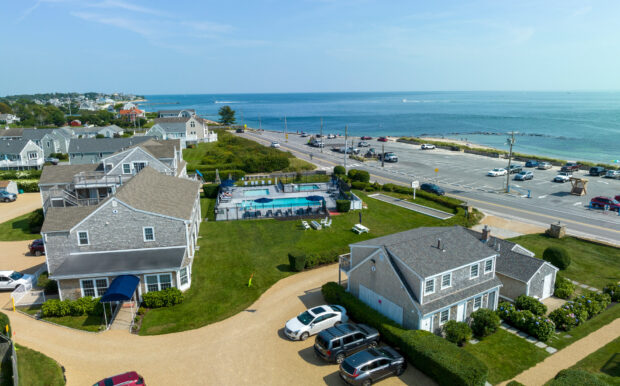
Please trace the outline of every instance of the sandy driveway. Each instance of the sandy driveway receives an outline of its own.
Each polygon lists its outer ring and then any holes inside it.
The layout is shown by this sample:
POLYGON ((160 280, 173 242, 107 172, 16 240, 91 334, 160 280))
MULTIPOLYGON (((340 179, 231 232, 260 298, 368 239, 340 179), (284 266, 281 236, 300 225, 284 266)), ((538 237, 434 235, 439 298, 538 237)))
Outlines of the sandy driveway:
MULTIPOLYGON (((292 276, 278 282, 248 309, 224 321, 195 330, 168 335, 141 337, 122 331, 111 331, 100 334, 82 332, 39 322, 21 314, 8 312, 18 343, 42 352, 55 359, 65 367, 68 385, 88 385, 105 376, 134 369, 145 376, 148 385, 204 384, 211 385, 317 385, 322 384, 343 385, 337 374, 337 366, 323 364, 314 357, 312 346, 314 337, 305 342, 292 342, 284 338, 281 330, 286 320, 308 307, 324 303, 320 293, 320 286, 327 281, 337 280, 337 268, 333 265, 292 276)), ((381 383, 385 385, 411 384, 422 385, 434 383, 410 365, 401 378, 391 378, 381 383)))
POLYGON ((42 206, 40 193, 25 193, 19 195, 16 201, 8 203, 0 202, 0 224, 14 218, 33 211, 41 207, 42 206))

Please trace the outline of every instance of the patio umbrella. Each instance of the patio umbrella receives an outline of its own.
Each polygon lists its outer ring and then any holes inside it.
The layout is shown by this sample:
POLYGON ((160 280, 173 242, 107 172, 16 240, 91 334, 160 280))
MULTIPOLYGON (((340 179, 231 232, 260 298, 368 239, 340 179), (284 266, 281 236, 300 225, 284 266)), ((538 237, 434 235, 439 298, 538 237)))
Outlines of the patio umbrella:
POLYGON ((322 201, 325 199, 321 196, 314 195, 306 197, 307 200, 312 201, 322 201))
POLYGON ((233 187, 234 185, 234 180, 230 179, 225 179, 227 180, 222 181, 221 186, 224 187, 233 187))
POLYGON ((272 199, 264 197, 254 200, 254 202, 259 203, 268 203, 273 201, 272 199))

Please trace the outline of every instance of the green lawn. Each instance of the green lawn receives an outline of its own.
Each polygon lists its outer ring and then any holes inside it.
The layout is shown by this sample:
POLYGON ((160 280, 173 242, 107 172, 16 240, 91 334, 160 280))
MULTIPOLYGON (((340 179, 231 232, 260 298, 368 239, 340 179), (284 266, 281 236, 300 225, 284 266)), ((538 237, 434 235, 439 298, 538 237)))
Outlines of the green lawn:
POLYGON ((570 253, 571 259, 571 264, 562 274, 566 277, 591 286, 601 289, 606 285, 620 280, 620 248, 602 245, 579 239, 572 237, 565 237, 561 239, 555 239, 542 234, 531 234, 510 239, 510 241, 516 242, 535 253, 537 257, 541 258, 545 249, 550 246, 559 246, 564 248, 570 253))
POLYGON ((539 348, 523 339, 502 329, 498 329, 494 334, 484 338, 478 343, 474 345, 468 343, 464 348, 485 363, 489 368, 489 372, 488 381, 493 385, 512 378, 523 371, 533 366, 550 355, 543 349, 539 348))
POLYGON ((585 370, 595 374, 602 380, 611 385, 620 385, 620 338, 618 338, 583 359, 570 368, 575 369, 585 370))
POLYGON ((20 216, 6 222, 0 224, 0 241, 12 241, 31 240, 36 239, 41 237, 40 234, 32 234, 29 229, 28 218, 31 213, 30 213, 20 216))
MULTIPOLYGON (((333 256, 347 252, 350 243, 422 226, 436 226, 462 224, 464 220, 462 212, 447 221, 443 221, 367 197, 364 193, 358 192, 359 196, 367 203, 368 209, 363 211, 363 224, 370 228, 370 234, 357 235, 351 231, 352 226, 359 222, 358 211, 334 216, 332 226, 320 231, 311 230, 301 231, 299 221, 281 221, 273 219, 220 222, 210 221, 202 224, 199 241, 200 249, 194 261, 191 287, 185 294, 185 302, 174 307, 150 310, 144 318, 140 334, 145 335, 171 333, 200 327, 224 319, 240 312, 248 307, 275 282, 293 274, 289 269, 287 253, 298 249, 310 253, 328 253, 333 256), (247 288, 248 278, 254 273, 252 287, 247 288)), ((204 199, 201 206, 205 209, 210 205, 204 199)))
MULTIPOLYGON (((84 315, 86 316, 76 316, 54 317, 43 317, 40 319, 71 328, 93 332, 97 332, 104 328, 104 317, 84 315)), ((20 307, 19 310, 34 316, 36 314, 41 310, 41 306, 31 306, 27 307, 20 307)))
POLYGON ((37 351, 16 344, 16 349, 18 364, 19 385, 30 386, 58 386, 65 385, 64 375, 62 369, 58 363, 54 360, 37 351))
POLYGON ((558 349, 561 349, 582 338, 594 331, 610 323, 620 317, 620 304, 615 304, 596 316, 590 319, 583 324, 574 328, 567 332, 560 332, 552 336, 547 343, 548 345, 558 349))

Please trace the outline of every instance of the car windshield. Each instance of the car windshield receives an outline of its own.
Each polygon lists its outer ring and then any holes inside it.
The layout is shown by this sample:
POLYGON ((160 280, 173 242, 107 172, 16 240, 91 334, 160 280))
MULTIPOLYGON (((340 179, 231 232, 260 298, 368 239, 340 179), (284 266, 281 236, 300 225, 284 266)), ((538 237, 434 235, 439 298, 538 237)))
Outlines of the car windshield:
POLYGON ((321 347, 325 349, 329 348, 328 347, 328 343, 320 334, 316 339, 316 344, 317 344, 321 347))
POLYGON ((13 280, 17 280, 23 277, 23 274, 22 274, 18 272, 13 272, 9 277, 13 280))
POLYGON ((302 324, 307 325, 308 325, 313 321, 314 317, 307 311, 303 312, 305 313, 300 314, 297 318, 302 324))

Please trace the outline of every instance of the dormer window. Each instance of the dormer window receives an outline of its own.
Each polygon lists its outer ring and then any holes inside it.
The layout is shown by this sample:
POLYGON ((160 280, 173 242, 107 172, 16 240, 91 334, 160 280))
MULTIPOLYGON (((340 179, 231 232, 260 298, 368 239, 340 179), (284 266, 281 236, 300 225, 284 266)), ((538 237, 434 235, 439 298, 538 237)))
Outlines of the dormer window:
POLYGON ((128 163, 124 163, 123 166, 123 174, 131 174, 131 165, 128 163))
POLYGON ((470 279, 473 279, 478 277, 479 275, 479 268, 478 264, 475 264, 470 267, 470 279))
POLYGON ((485 265, 484 272, 487 273, 491 272, 493 269, 493 259, 489 259, 485 261, 485 265))
POLYGON ((451 287, 451 273, 450 273, 442 275, 442 277, 441 288, 443 289, 451 287))
POLYGON ((425 295, 428 295, 434 293, 434 289, 435 279, 430 279, 425 282, 425 295))

